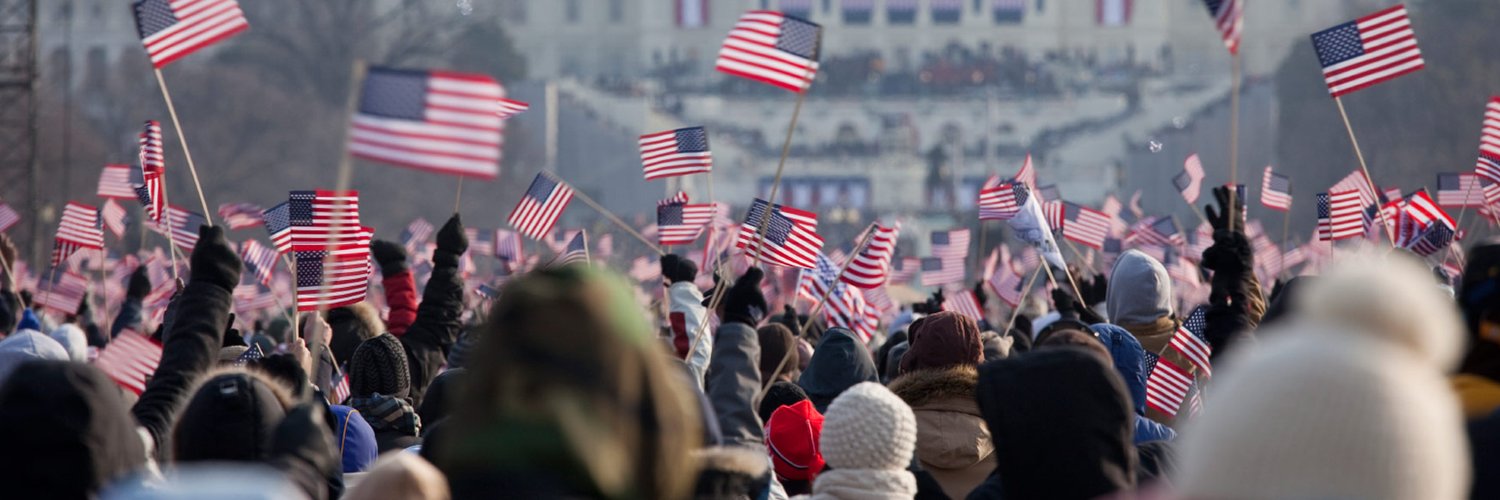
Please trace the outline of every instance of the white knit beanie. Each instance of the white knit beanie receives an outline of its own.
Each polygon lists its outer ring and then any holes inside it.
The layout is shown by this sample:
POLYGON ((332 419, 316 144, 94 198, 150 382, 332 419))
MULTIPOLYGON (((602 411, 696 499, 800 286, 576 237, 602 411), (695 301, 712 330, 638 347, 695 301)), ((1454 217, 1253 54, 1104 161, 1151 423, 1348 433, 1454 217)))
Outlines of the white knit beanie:
POLYGON ((914 414, 906 403, 883 386, 872 382, 864 382, 847 389, 830 404, 826 413, 820 443, 820 448, 829 467, 836 469, 866 469, 887 470, 904 469, 909 465, 914 449, 917 431, 914 414))
POLYGON ((1208 389, 1203 415, 1189 423, 1180 440, 1179 472, 1175 485, 1182 497, 1227 499, 1272 498, 1450 499, 1468 495, 1470 465, 1460 408, 1443 374, 1455 364, 1463 343, 1453 301, 1444 299, 1424 267, 1407 256, 1358 254, 1344 260, 1303 294, 1297 319, 1273 332, 1261 332, 1265 342, 1231 354, 1208 389))

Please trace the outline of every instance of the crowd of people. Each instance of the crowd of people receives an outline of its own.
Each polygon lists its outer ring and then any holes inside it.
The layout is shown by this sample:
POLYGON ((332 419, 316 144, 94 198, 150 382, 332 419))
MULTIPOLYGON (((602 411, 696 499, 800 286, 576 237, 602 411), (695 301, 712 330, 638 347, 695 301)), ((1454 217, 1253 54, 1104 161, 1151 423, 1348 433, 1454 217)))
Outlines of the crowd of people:
MULTIPOLYGON (((581 264, 538 268, 508 281, 487 307, 468 312, 459 266, 469 244, 458 214, 437 230, 431 276, 418 294, 404 247, 379 240, 371 242, 388 313, 363 304, 299 316, 294 327, 236 331, 230 305, 243 265, 219 226, 204 226, 190 256, 190 272, 155 326, 141 301, 152 285, 142 272, 130 277, 124 306, 106 332, 82 315, 38 315, 20 289, 0 293, 0 483, 9 498, 396 498, 833 499, 1350 498, 1433 499, 1496 496, 1500 428, 1500 243, 1475 244, 1457 290, 1440 283, 1418 259, 1394 250, 1353 250, 1319 274, 1271 284, 1257 282, 1242 209, 1219 187, 1217 206, 1207 209, 1214 240, 1200 259, 1213 284, 1203 329, 1214 370, 1172 347, 1184 320, 1164 265, 1141 251, 1125 251, 1107 275, 1053 291, 1050 312, 993 322, 942 309, 940 297, 911 305, 871 341, 791 308, 771 309, 758 266, 700 290, 698 263, 672 254, 660 258, 668 314, 641 310, 627 281, 609 269, 581 264), (90 361, 87 346, 104 347, 129 329, 146 332, 162 346, 160 361, 140 394, 125 390, 90 361), (1191 404, 1167 414, 1147 378, 1159 362, 1192 368, 1191 404)), ((0 256, 12 264, 22 257, 7 240, 0 240, 0 256)))

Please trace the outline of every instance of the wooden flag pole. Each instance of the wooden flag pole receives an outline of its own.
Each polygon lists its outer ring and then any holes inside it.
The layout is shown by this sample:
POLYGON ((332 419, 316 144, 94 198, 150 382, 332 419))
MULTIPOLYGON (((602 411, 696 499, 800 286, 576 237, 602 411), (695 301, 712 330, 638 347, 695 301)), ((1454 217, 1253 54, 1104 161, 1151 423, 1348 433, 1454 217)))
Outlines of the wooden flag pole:
POLYGON ((1238 144, 1238 131, 1242 72, 1241 69, 1242 65, 1240 53, 1236 50, 1231 59, 1231 84, 1230 105, 1231 103, 1229 154, 1229 177, 1231 186, 1229 197, 1231 204, 1236 203, 1237 190, 1232 187, 1237 184, 1238 144))
POLYGON ((100 304, 99 311, 104 315, 105 321, 105 334, 108 335, 112 326, 112 317, 109 313, 108 302, 108 279, 106 279, 104 271, 106 255, 105 251, 102 245, 99 251, 100 260, 97 267, 98 275, 102 288, 100 296, 100 304))
MULTIPOLYGON (((51 266, 51 268, 47 282, 48 286, 46 291, 43 292, 43 303, 49 303, 49 301, 44 299, 49 299, 56 285, 56 275, 60 263, 51 266)), ((40 311, 45 311, 45 307, 37 308, 40 311)))
MULTIPOLYGON (((6 288, 13 293, 19 293, 12 263, 5 257, 3 253, 0 253, 0 269, 5 273, 8 287, 6 288)), ((9 243, 9 239, 0 234, 0 239, 5 243, 9 243)))
MULTIPOLYGON (((576 197, 604 216, 623 230, 637 239, 654 251, 660 256, 665 254, 661 247, 652 242, 626 223, 620 218, 575 187, 568 185, 576 197)), ((554 177, 555 180, 562 181, 554 177)))
POLYGON ((789 154, 790 145, 801 110, 806 97, 807 92, 804 88, 798 95, 785 137, 777 168, 774 177, 766 208, 760 220, 757 224, 757 235, 752 260, 752 266, 758 266, 760 262, 764 238, 768 228, 768 223, 775 206, 780 183, 786 160, 789 154))
MULTIPOLYGON (((1333 97, 1352 144, 1362 171, 1366 180, 1375 196, 1378 204, 1380 190, 1374 183, 1354 132, 1352 126, 1340 97, 1333 97)), ((1387 236, 1388 244, 1395 245, 1394 236, 1387 227, 1387 221, 1382 207, 1377 206, 1376 212, 1380 219, 1380 228, 1387 236)))
POLYGON ((1289 203, 1283 217, 1283 229, 1279 244, 1278 251, 1280 252, 1282 265, 1282 273, 1278 273, 1283 275, 1286 271, 1284 263, 1284 259, 1286 251, 1286 244, 1289 233, 1289 222, 1291 210, 1291 204, 1289 203))
MULTIPOLYGON (((296 310, 297 300, 297 285, 296 287, 297 277, 296 268, 294 264, 286 254, 282 254, 281 258, 290 273, 291 283, 290 289, 293 297, 293 303, 292 310, 288 311, 291 318, 290 322, 292 328, 291 332, 300 332, 298 325, 298 311, 296 310)), ((282 307, 283 311, 287 311, 285 307, 281 306, 278 298, 278 306, 282 307)), ((273 297, 275 295, 274 289, 272 290, 273 297)))
POLYGON ((1048 266, 1044 259, 1033 272, 1027 282, 1017 305, 1013 309, 1012 313, 1005 330, 1007 332, 1014 327, 1015 322, 1018 317, 1025 298, 1030 295, 1031 290, 1041 273, 1042 268, 1048 266))
MULTIPOLYGON (((346 99, 346 124, 344 138, 344 148, 337 173, 335 193, 341 197, 348 191, 352 178, 353 162, 349 147, 353 116, 359 101, 361 86, 368 68, 362 59, 355 59, 351 64, 350 82, 346 99)), ((325 255, 323 265, 325 274, 334 257, 333 250, 335 242, 341 240, 344 223, 333 224, 333 229, 325 247, 325 255)), ((319 294, 317 313, 321 315, 328 309, 326 297, 331 282, 324 275, 319 294)), ((345 203, 335 203, 334 220, 342 220, 345 209, 345 203)), ((293 279, 295 284, 296 279, 295 268, 293 268, 293 279)), ((360 227, 354 227, 354 231, 361 231, 360 227)), ((300 305, 294 302, 294 306, 300 309, 300 305)))
POLYGON ((196 191, 202 207, 206 224, 211 227, 214 225, 212 214, 208 207, 191 154, 172 99, 160 68, 156 68, 154 72, 166 104, 172 121, 184 153, 196 191))
POLYGON ((460 175, 458 178, 455 199, 454 209, 454 213, 459 213, 460 211, 464 177, 460 175))

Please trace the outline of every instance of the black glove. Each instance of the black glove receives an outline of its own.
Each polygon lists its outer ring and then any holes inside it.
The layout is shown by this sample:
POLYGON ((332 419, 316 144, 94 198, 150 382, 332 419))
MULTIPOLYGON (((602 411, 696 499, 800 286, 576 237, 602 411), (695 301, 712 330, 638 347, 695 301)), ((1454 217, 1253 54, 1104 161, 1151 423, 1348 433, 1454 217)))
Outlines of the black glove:
POLYGON ((982 310, 987 305, 988 299, 985 290, 985 281, 976 281, 976 282, 972 290, 975 296, 977 302, 981 309, 982 310))
POLYGON ((1245 209, 1244 200, 1236 199, 1234 187, 1230 186, 1219 186, 1212 189, 1218 206, 1217 211, 1213 205, 1205 205, 1205 212, 1209 222, 1214 231, 1225 230, 1243 233, 1245 226, 1245 209))
POLYGON ((209 226, 205 225, 200 227, 199 236, 190 259, 193 281, 201 281, 221 287, 226 290, 232 290, 239 282, 242 269, 242 262, 238 255, 225 239, 223 226, 209 226))
POLYGON ((130 299, 143 299, 150 293, 152 286, 147 273, 145 266, 139 266, 129 277, 126 296, 130 299))
POLYGON ((436 238, 436 246, 437 250, 451 253, 456 256, 460 256, 467 251, 469 244, 459 214, 455 213, 444 225, 438 232, 436 238))
POLYGON ((1254 268, 1253 250, 1245 233, 1227 230, 1215 231, 1214 238, 1214 244, 1203 252, 1202 267, 1215 272, 1214 280, 1227 279, 1237 280, 1254 268))
POLYGON ((370 245, 371 254, 380 267, 383 276, 391 276, 407 270, 408 266, 406 250, 403 246, 393 242, 378 239, 372 241, 370 245))
POLYGON ((928 315, 935 314, 942 311, 942 304, 944 301, 943 292, 939 290, 932 293, 928 300, 922 303, 917 303, 912 305, 913 312, 928 315))
POLYGON ((761 323, 768 311, 768 304, 760 289, 760 284, 763 278, 763 272, 758 268, 752 267, 727 290, 723 300, 721 317, 725 323, 736 322, 755 327, 761 323))
POLYGON ((1085 302, 1085 306, 1090 307, 1106 301, 1108 292, 1108 280, 1106 276, 1102 274, 1095 274, 1091 281, 1084 284, 1081 291, 1084 295, 1082 298, 1085 302))
POLYGON ((1061 287, 1056 287, 1051 292, 1051 297, 1056 311, 1063 317, 1074 318, 1078 317, 1079 306, 1075 298, 1061 287))
POLYGON ((229 313, 222 338, 221 347, 242 346, 247 346, 239 329, 235 328, 236 314, 232 312, 229 313))
POLYGON ((670 284, 681 282, 690 282, 694 281, 698 273, 698 268, 695 262, 689 259, 684 258, 674 254, 665 254, 660 257, 659 261, 662 274, 670 284))

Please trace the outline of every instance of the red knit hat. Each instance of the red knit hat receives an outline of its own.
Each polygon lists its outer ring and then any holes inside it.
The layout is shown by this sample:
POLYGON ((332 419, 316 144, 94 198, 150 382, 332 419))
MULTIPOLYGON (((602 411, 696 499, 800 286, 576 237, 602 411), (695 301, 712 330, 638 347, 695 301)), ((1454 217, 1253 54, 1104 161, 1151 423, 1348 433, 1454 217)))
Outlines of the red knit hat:
POLYGON ((766 442, 777 479, 811 481, 826 465, 819 448, 819 440, 822 430, 824 419, 809 400, 803 400, 791 405, 783 405, 773 412, 766 426, 766 442))

